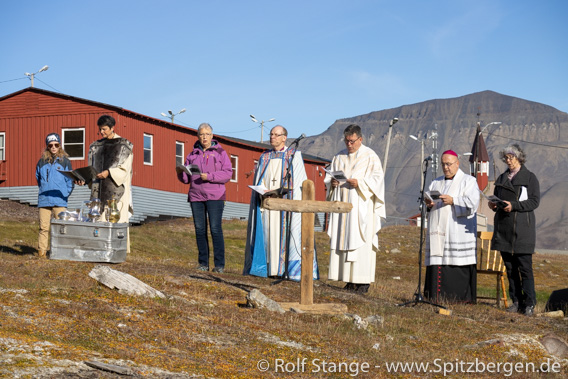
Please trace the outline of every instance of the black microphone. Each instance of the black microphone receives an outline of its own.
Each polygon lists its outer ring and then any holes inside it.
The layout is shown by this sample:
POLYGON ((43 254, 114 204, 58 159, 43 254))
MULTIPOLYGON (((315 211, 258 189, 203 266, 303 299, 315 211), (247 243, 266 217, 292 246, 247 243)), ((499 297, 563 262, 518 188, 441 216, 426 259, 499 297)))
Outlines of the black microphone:
POLYGON ((306 136, 303 132, 299 137, 290 144, 290 146, 294 144, 298 144, 300 140, 304 139, 306 136))
POLYGON ((428 156, 428 157, 424 159, 425 162, 430 161, 432 160, 432 156, 428 156))

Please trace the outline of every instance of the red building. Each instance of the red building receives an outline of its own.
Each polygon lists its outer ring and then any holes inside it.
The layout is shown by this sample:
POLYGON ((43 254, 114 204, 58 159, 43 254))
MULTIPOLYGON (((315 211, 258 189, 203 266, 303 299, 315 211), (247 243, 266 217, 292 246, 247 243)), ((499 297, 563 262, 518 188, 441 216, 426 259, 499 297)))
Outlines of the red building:
MULTIPOLYGON (((45 148, 45 136, 54 131, 61 135, 63 147, 69 153, 73 168, 86 167, 89 144, 100 138, 96 122, 102 114, 112 115, 116 121, 115 132, 134 144, 133 184, 134 224, 149 218, 190 217, 191 213, 187 200, 187 186, 177 180, 175 169, 176 163, 183 162, 197 139, 196 130, 140 114, 115 106, 30 87, 0 98, 0 197, 37 205, 37 186, 35 178, 35 168, 41 153, 45 148)), ((231 158, 233 169, 233 178, 226 184, 227 202, 224 217, 229 218, 248 218, 248 207, 255 164, 262 151, 268 149, 268 145, 223 136, 215 135, 231 158)), ((316 200, 325 200, 325 187, 321 168, 330 161, 307 155, 303 155, 308 178, 315 182, 316 200)), ((76 186, 69 200, 69 208, 77 208, 91 197, 88 188, 76 186)))

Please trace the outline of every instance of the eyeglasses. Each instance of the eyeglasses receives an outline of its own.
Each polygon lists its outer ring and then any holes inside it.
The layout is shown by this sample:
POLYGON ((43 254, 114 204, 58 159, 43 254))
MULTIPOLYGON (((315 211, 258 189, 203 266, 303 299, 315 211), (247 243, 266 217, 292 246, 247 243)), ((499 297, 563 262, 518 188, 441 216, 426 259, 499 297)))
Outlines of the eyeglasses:
POLYGON ((273 137, 279 137, 285 135, 283 134, 270 133, 270 136, 273 137))
POLYGON ((516 157, 512 155, 511 156, 507 155, 508 156, 504 156, 504 160, 507 161, 513 161, 516 157))
POLYGON ((455 162, 448 163, 444 163, 442 162, 441 164, 442 166, 447 168, 450 167, 457 162, 457 161, 455 162))
POLYGON ((48 148, 52 148, 55 147, 59 148, 60 144, 56 144, 58 143, 54 144, 48 144, 48 148))
POLYGON ((353 140, 350 140, 346 138, 344 140, 346 144, 353 144, 357 142, 360 138, 360 137, 353 140))

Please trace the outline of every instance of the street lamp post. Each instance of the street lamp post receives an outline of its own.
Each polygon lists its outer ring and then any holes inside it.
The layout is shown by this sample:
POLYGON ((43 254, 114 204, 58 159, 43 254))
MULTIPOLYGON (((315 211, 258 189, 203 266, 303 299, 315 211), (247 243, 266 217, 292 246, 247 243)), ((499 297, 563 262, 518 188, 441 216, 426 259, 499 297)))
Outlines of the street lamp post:
MULTIPOLYGON (((458 153, 458 157, 465 156, 469 156, 474 155, 470 152, 465 152, 467 153, 459 154, 458 153)), ((471 175, 472 171, 471 169, 471 165, 469 165, 470 170, 469 174, 471 175)))
POLYGON ((175 116, 180 114, 186 112, 186 108, 184 108, 179 111, 179 112, 174 114, 171 110, 168 110, 168 114, 161 112, 161 115, 164 117, 171 118, 171 122, 173 125, 174 121, 174 118, 175 116))
MULTIPOLYGON (((424 149, 425 139, 421 140, 419 140, 416 136, 412 135, 409 136, 409 137, 414 140, 420 143, 421 145, 421 158, 420 162, 421 166, 424 160, 424 149)), ((421 175, 421 184, 420 188, 422 189, 424 186, 424 177, 425 176, 421 175)))
POLYGON ((481 135, 486 129, 488 127, 491 125, 499 125, 503 123, 501 122, 492 122, 490 123, 489 123, 482 128, 479 133, 481 135))
POLYGON ((434 130, 432 130, 429 137, 432 141, 432 180, 435 180, 437 177, 438 164, 439 160, 438 153, 438 126, 436 122, 434 125, 434 130))
POLYGON ((255 116, 251 114, 250 116, 252 121, 256 123, 260 123, 261 133, 261 138, 260 143, 263 143, 263 136, 264 126, 265 122, 271 122, 275 121, 275 118, 271 118, 265 121, 265 120, 258 121, 255 116))
POLYGON ((398 122, 399 119, 395 117, 389 122, 389 129, 387 139, 387 144, 385 153, 385 157, 383 165, 383 173, 386 177, 386 171, 388 156, 390 144, 390 141, 392 130, 393 125, 398 122))
POLYGON ((43 72, 49 69, 49 66, 45 65, 39 71, 35 73, 30 73, 26 72, 25 75, 29 77, 30 77, 31 83, 31 87, 34 87, 34 76, 39 73, 43 72))

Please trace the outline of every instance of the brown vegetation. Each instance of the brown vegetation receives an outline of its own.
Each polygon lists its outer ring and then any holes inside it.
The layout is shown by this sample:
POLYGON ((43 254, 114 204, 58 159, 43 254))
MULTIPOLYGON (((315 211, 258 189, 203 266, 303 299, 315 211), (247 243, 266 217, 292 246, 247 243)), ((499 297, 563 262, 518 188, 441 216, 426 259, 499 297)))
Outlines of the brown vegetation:
MULTIPOLYGON (((311 315, 288 312, 281 314, 246 307, 246 292, 254 287, 277 302, 299 301, 299 283, 286 281, 274 286, 272 279, 241 276, 246 226, 244 221, 228 221, 224 223, 227 254, 226 274, 198 273, 196 248, 192 222, 188 220, 163 221, 131 228, 132 251, 126 262, 110 267, 130 274, 167 295, 167 299, 153 299, 122 295, 101 285, 88 276, 95 263, 43 260, 34 256, 37 237, 37 221, 32 217, 9 218, 0 215, 0 362, 0 377, 116 377, 109 373, 97 372, 81 363, 91 360, 129 367, 135 377, 183 377, 198 376, 224 378, 279 377, 356 377, 366 378, 377 377, 440 377, 445 364, 454 369, 447 377, 464 377, 455 370, 459 362, 532 362, 537 366, 550 359, 561 367, 560 378, 568 373, 566 360, 550 355, 537 340, 544 335, 552 333, 567 341, 568 327, 566 320, 508 314, 488 303, 449 305, 452 316, 437 315, 436 308, 425 304, 403 308, 396 305, 413 298, 417 283, 418 228, 406 226, 388 227, 381 231, 381 248, 378 254, 377 281, 366 295, 351 294, 340 289, 343 283, 327 282, 328 239, 324 233, 316 233, 321 280, 314 283, 314 303, 334 302, 347 304, 350 314, 362 317, 381 316, 383 320, 364 324, 354 322, 354 316, 311 315), (385 362, 429 362, 434 372, 388 374, 385 362), (270 364, 268 371, 259 371, 263 359, 270 364), (275 363, 280 363, 280 372, 276 372, 275 363)), ((534 261, 540 312, 552 290, 566 287, 568 257, 561 255, 548 256, 536 255, 534 261)), ((494 281, 481 281, 480 286, 490 292, 494 281)), ((534 375, 513 372, 513 377, 538 377, 534 375)))

